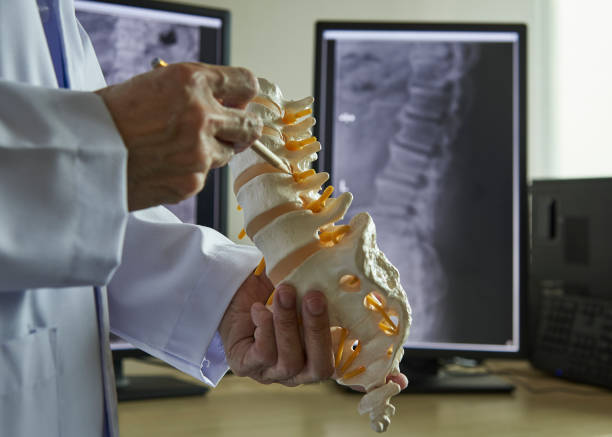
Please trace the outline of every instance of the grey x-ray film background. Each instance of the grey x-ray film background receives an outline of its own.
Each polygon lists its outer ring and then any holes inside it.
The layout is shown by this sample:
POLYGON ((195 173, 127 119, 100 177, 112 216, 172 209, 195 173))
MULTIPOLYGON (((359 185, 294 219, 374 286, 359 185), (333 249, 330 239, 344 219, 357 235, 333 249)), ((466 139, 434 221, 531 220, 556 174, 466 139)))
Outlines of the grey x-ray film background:
POLYGON ((356 196, 346 219, 365 209, 373 216, 377 229, 379 246, 398 269, 412 308, 414 320, 407 346, 435 342, 469 345, 506 345, 517 341, 513 334, 513 214, 513 149, 515 142, 515 55, 512 42, 438 42, 391 40, 357 40, 339 39, 334 42, 335 57, 331 170, 332 182, 339 192, 350 191, 356 196))
MULTIPOLYGON (((90 36, 108 85, 119 83, 151 69, 151 62, 156 56, 169 63, 207 60, 211 63, 219 63, 214 54, 204 52, 202 39, 207 35, 198 24, 182 24, 180 20, 173 22, 168 20, 168 14, 163 11, 157 13, 165 19, 156 18, 150 10, 146 16, 140 17, 121 14, 120 10, 115 9, 107 13, 87 11, 79 9, 77 4, 77 18, 90 36)), ((196 196, 174 205, 164 205, 184 222, 196 224, 196 196)))

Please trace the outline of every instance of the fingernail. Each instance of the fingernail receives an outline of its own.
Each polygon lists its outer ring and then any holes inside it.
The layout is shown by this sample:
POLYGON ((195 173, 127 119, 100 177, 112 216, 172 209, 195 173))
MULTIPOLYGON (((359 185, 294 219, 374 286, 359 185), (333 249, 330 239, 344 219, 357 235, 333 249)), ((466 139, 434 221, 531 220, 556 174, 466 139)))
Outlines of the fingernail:
POLYGON ((325 300, 323 296, 319 296, 315 295, 316 296, 309 296, 306 302, 306 306, 308 310, 311 315, 318 316, 323 314, 326 308, 326 304, 325 300))
POLYGON ((295 295, 293 291, 289 289, 284 288, 277 289, 275 295, 277 294, 279 299, 279 303, 282 308, 287 309, 293 309, 295 305, 295 295))

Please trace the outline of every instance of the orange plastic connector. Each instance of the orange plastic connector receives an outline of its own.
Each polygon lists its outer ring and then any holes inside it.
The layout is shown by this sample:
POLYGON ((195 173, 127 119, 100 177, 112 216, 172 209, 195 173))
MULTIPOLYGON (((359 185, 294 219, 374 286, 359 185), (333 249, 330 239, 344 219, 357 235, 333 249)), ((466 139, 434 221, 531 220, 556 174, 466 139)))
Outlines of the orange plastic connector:
POLYGON ((299 173, 294 173, 293 176, 295 182, 299 183, 312 176, 316 174, 316 171, 313 169, 309 169, 299 173))
POLYGON ((318 199, 314 200, 304 207, 310 210, 314 213, 320 212, 325 206, 326 200, 330 197, 334 190, 333 186, 328 186, 323 192, 318 199))
POLYGON ((237 205, 237 210, 239 211, 243 210, 242 209, 241 205, 237 205))
POLYGON ((342 276, 339 280, 339 285, 342 290, 349 292, 355 292, 360 290, 361 282, 359 278, 355 275, 347 274, 342 276))
POLYGON ((341 240, 343 236, 351 230, 350 225, 342 225, 338 226, 333 226, 332 230, 320 232, 319 238, 322 243, 326 243, 337 244, 341 240))
POLYGON ((379 327, 385 334, 390 335, 394 335, 398 333, 398 327, 389 316, 385 310, 380 302, 371 293, 365 296, 365 300, 366 306, 371 310, 376 311, 382 315, 384 319, 379 323, 379 327))
POLYGON ((359 366, 359 367, 355 369, 348 372, 342 376, 343 380, 347 380, 356 376, 366 371, 366 367, 362 366, 359 366))
POLYGON ((260 276, 263 272, 265 268, 266 264, 265 265, 265 260, 263 257, 260 262, 256 268, 254 272, 255 277, 256 276, 260 276))
POLYGON ((268 298, 265 305, 267 306, 271 306, 273 304, 274 294, 276 290, 277 289, 274 289, 268 298))
POLYGON ((397 326, 389 316, 386 311, 382 310, 383 311, 379 311, 383 317, 385 319, 378 324, 379 328, 388 335, 394 335, 398 333, 398 328, 397 326))
POLYGON ((317 138, 313 136, 302 140, 289 140, 285 142, 285 148, 289 150, 290 151, 297 151, 301 149, 307 145, 313 143, 317 141, 317 138))
POLYGON ((388 321, 388 316, 385 312, 382 316, 386 318, 380 322, 379 322, 378 326, 385 334, 390 335, 395 335, 397 332, 397 328, 393 322, 389 319, 388 321))
POLYGON ((342 366, 340 370, 341 373, 344 373, 350 366, 360 353, 361 349, 361 344, 358 340, 355 348, 344 364, 342 366))
POLYGON ((246 230, 243 228, 240 232, 238 236, 238 239, 242 239, 244 238, 246 234, 246 230))
POLYGON ((283 118, 283 122, 286 124, 292 124, 298 119, 312 113, 312 109, 310 108, 306 108, 306 109, 299 111, 295 113, 285 113, 285 114, 283 118))
POLYGON ((393 345, 390 345, 386 352, 386 354, 389 358, 390 357, 393 355, 393 345))
POLYGON ((345 342, 348 335, 348 330, 345 328, 340 328, 342 329, 342 333, 340 339, 337 351, 335 358, 335 363, 333 367, 338 368, 339 365, 342 359, 342 358, 344 347, 345 342))

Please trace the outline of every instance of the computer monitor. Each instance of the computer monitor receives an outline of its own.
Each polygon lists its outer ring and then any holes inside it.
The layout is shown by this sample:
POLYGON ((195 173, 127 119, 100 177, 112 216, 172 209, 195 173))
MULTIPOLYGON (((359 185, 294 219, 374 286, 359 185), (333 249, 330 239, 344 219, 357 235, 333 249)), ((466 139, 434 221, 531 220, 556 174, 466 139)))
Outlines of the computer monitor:
POLYGON ((345 221, 361 211, 369 211, 376 225, 378 246, 398 269, 413 312, 413 325, 406 345, 403 365, 407 367, 419 357, 459 357, 478 358, 522 355, 527 254, 526 145, 526 26, 497 24, 321 22, 316 23, 315 110, 318 137, 323 148, 318 161, 319 170, 329 171, 336 192, 352 191, 354 200, 345 221))
MULTIPOLYGON (((97 0, 93 1, 75 0, 76 17, 90 36, 106 80, 109 85, 121 82, 151 69, 151 61, 157 57, 169 62, 197 61, 213 64, 229 64, 229 38, 230 16, 229 11, 174 3, 167 3, 145 0, 97 0)), ((136 377, 127 378, 123 374, 122 359, 126 357, 147 357, 145 353, 135 349, 132 345, 115 336, 111 336, 111 345, 115 367, 119 400, 203 393, 203 387, 187 384, 181 381, 166 378, 136 377)), ((227 185, 226 168, 210 171, 203 190, 197 196, 174 205, 165 205, 184 222, 195 223, 214 228, 222 233, 226 233, 226 195, 227 185)))

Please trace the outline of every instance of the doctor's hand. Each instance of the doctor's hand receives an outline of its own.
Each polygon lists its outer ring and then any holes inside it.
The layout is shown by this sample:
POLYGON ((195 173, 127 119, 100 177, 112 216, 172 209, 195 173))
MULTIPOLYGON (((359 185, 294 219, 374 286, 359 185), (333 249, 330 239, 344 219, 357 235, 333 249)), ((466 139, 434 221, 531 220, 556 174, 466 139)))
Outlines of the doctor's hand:
POLYGON ((224 345, 227 362, 234 373, 239 376, 247 376, 259 382, 267 384, 276 382, 288 386, 293 386, 320 381, 331 377, 334 371, 332 346, 326 298, 323 293, 316 291, 308 292, 302 300, 301 308, 296 308, 296 293, 293 287, 282 284, 275 291, 273 302, 273 313, 263 305, 274 288, 265 275, 257 276, 251 275, 242 285, 235 295, 220 324, 219 331, 224 345), (298 317, 302 319, 303 338, 300 332, 298 317))
POLYGON ((131 211, 165 203, 176 203, 197 193, 202 189, 209 170, 226 164, 235 152, 242 151, 261 135, 263 123, 260 117, 244 110, 248 102, 256 95, 258 88, 255 76, 248 70, 241 68, 208 65, 199 63, 179 63, 156 69, 134 77, 125 82, 95 91, 104 101, 128 150, 127 186, 128 208, 131 211))

